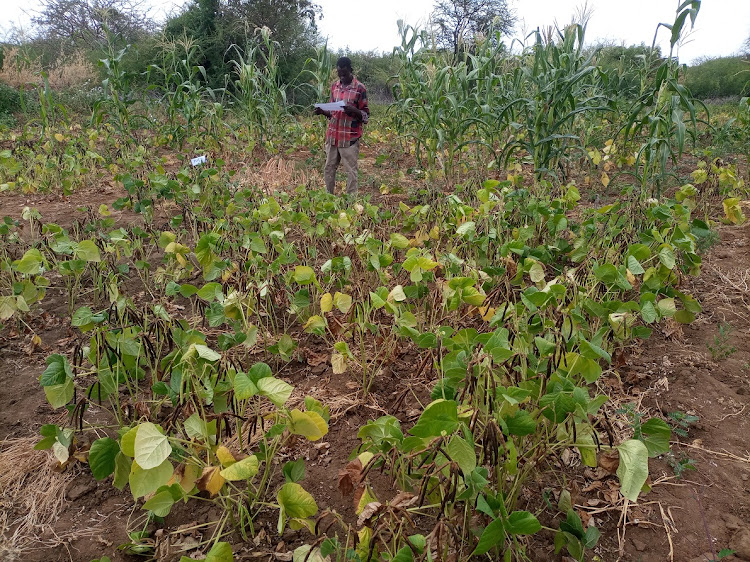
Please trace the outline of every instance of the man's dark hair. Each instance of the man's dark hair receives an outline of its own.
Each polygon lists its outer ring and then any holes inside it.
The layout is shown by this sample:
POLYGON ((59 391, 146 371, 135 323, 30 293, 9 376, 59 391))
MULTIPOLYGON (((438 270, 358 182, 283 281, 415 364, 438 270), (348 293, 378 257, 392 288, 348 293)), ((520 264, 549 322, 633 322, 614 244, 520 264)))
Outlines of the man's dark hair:
POLYGON ((350 58, 345 56, 343 56, 337 59, 337 67, 343 68, 347 68, 352 71, 352 63, 350 58))

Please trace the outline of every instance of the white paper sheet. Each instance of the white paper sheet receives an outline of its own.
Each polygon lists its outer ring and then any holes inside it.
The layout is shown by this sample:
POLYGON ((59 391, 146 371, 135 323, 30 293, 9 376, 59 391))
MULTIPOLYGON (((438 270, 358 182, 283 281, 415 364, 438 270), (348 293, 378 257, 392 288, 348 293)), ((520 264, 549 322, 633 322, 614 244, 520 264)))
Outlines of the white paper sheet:
POLYGON ((320 109, 324 111, 342 111, 345 105, 345 101, 337 101, 339 102, 322 103, 318 103, 314 104, 315 107, 320 109))

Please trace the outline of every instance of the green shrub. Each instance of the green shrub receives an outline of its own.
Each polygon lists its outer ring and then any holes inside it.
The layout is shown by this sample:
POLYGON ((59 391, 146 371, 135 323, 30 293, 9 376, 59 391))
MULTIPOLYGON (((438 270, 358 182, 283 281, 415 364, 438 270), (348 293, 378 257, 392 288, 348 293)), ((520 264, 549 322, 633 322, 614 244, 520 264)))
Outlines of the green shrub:
POLYGON ((694 96, 701 99, 742 96, 750 94, 750 56, 742 57, 726 57, 707 60, 695 66, 689 67, 685 74, 685 84, 694 96))
POLYGON ((0 83, 0 126, 12 126, 15 122, 13 115, 15 113, 21 111, 21 97, 19 92, 15 89, 3 83, 0 83))

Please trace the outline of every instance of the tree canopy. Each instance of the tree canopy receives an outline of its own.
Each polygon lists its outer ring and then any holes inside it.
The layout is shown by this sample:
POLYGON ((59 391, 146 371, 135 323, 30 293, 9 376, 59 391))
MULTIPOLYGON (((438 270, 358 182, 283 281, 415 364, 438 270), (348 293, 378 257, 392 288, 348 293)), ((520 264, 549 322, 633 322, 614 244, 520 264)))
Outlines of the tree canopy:
POLYGON ((509 9, 507 0, 437 0, 431 18, 436 40, 438 47, 450 50, 457 54, 463 50, 462 46, 469 44, 478 33, 487 33, 491 28, 504 34, 512 30, 515 23, 515 17, 509 9))
POLYGON ((59 42, 62 47, 67 45, 75 48, 88 47, 106 42, 107 30, 126 41, 133 41, 155 28, 154 24, 149 15, 147 7, 142 0, 41 0, 40 10, 32 17, 32 23, 40 28, 45 39, 59 42))
POLYGON ((309 0, 193 0, 181 13, 167 22, 164 29, 165 35, 172 38, 185 34, 197 42, 202 56, 201 63, 206 69, 210 82, 214 85, 219 85, 224 75, 230 72, 230 62, 234 47, 244 51, 254 35, 255 29, 266 27, 271 30, 271 39, 279 44, 282 78, 289 79, 300 70, 305 58, 311 54, 318 40, 316 22, 320 12, 320 7, 309 0))

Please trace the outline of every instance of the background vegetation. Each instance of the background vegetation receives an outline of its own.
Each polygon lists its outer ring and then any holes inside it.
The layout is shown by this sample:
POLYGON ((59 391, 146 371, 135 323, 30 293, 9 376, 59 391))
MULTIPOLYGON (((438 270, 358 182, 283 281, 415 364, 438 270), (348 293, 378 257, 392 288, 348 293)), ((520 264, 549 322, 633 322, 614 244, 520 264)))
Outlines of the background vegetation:
MULTIPOLYGON (((469 23, 463 15, 476 1, 441 2, 437 8, 457 15, 452 40, 399 21, 400 41, 391 54, 354 53, 358 75, 388 106, 368 125, 362 155, 371 171, 359 197, 335 197, 320 189, 322 120, 310 116, 309 103, 326 100, 336 57, 316 36, 317 7, 306 0, 196 0, 158 29, 121 1, 47 0, 36 39, 5 46, 1 71, 0 191, 104 197, 53 223, 32 205, 0 223, 0 321, 40 353, 39 322, 52 302, 71 339, 48 357, 38 380, 51 410, 70 412, 41 426, 37 449, 51 449, 60 469, 79 464, 82 474, 130 491, 137 513, 128 522, 125 552, 157 556, 164 520, 174 511, 209 501, 213 516, 196 524, 209 560, 233 560, 229 540, 245 545, 262 530, 276 544, 292 529, 296 558, 411 562, 448 559, 527 560, 536 539, 583 562, 599 541, 598 524, 576 503, 563 465, 597 468, 606 452, 610 490, 616 518, 648 491, 649 460, 667 454, 688 425, 671 426, 661 411, 650 418, 635 405, 614 409, 607 394, 624 352, 662 326, 690 325, 703 310, 685 280, 701 273, 702 252, 716 241, 716 223, 743 224, 750 131, 750 100, 746 97, 710 108, 692 93, 674 49, 699 13, 700 0, 686 0, 659 30, 669 34, 669 53, 648 46, 587 45, 585 13, 565 27, 535 30, 514 53, 504 43, 510 19, 484 13, 469 23), (320 509, 312 492, 331 476, 308 477, 302 452, 327 435, 339 416, 370 405, 378 417, 357 421, 357 443, 334 441, 341 495, 352 496, 354 514, 320 509), (305 384, 312 362, 340 378, 350 405, 327 404, 321 388, 305 384), (59 41, 70 14, 86 33, 59 41), (550 474, 543 496, 529 485, 550 474), (400 379, 404 373, 421 380, 417 389, 400 379)), ((716 359, 730 353, 725 329, 714 347, 716 359)), ((675 479, 692 464, 685 459, 675 463, 675 479)))

